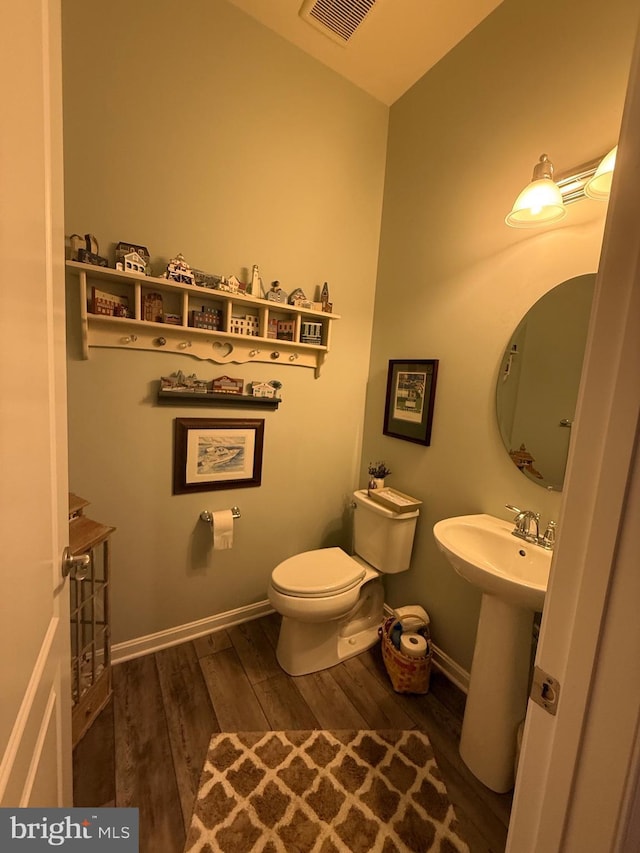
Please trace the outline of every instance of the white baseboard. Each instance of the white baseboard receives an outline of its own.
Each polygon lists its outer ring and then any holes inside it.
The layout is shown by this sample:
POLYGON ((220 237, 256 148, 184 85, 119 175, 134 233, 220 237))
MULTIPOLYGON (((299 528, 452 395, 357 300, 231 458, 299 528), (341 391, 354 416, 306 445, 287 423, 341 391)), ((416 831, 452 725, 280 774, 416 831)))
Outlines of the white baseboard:
POLYGON ((114 665, 182 643, 234 625, 250 621, 273 612, 273 608, 268 600, 264 600, 255 604, 229 611, 142 637, 112 645, 112 661, 114 665))
POLYGON ((465 693, 468 693, 470 674, 456 663, 456 662, 434 644, 432 642, 432 664, 436 668, 461 690, 465 693))
MULTIPOLYGON (((239 624, 256 619, 273 612, 273 608, 268 600, 260 602, 152 634, 113 645, 111 651, 111 658, 114 665, 182 643, 239 624)), ((434 644, 432 644, 432 664, 463 692, 468 692, 470 674, 434 644)), ((385 615, 391 615, 391 609, 385 604, 385 615)))

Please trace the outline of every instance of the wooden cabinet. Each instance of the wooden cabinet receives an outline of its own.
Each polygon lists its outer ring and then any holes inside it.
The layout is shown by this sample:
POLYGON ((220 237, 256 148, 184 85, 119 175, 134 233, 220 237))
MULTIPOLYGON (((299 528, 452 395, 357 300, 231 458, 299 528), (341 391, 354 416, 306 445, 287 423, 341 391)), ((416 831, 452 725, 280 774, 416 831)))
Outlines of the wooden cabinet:
POLYGON ((340 315, 306 309, 247 295, 174 282, 169 280, 68 261, 67 272, 78 278, 83 354, 88 359, 90 347, 113 347, 162 351, 187 355, 221 364, 255 362, 281 363, 313 368, 317 376, 330 348, 331 325, 340 315))
POLYGON ((69 494, 69 549, 71 556, 75 557, 86 554, 89 558, 87 569, 70 579, 72 715, 72 738, 74 747, 86 732, 107 702, 111 694, 110 627, 109 610, 110 556, 110 537, 115 528, 97 522, 84 515, 84 509, 89 503, 75 495, 69 494))

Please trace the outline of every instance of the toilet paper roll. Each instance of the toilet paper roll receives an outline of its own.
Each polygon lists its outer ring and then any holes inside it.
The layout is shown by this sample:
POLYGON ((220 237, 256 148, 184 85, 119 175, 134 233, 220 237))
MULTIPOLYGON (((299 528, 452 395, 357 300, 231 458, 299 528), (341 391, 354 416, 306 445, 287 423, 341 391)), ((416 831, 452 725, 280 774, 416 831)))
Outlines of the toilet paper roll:
POLYGON ((216 511, 212 512, 212 524, 213 546, 214 550, 222 550, 232 548, 233 542, 233 526, 234 522, 231 509, 216 511))
POLYGON ((420 605, 409 605, 394 609, 394 615, 402 621, 403 630, 411 632, 430 624, 430 618, 426 611, 420 605))
POLYGON ((427 652, 427 643, 425 638, 420 634, 412 632, 404 632, 400 638, 400 651, 408 657, 415 658, 421 658, 426 656, 427 652))

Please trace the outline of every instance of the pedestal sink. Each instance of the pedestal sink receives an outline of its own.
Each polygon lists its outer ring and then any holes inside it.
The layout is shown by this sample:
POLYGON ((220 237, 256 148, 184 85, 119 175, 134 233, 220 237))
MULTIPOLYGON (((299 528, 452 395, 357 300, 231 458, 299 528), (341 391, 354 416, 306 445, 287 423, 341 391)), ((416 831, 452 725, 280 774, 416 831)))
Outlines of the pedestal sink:
POLYGON ((504 793, 513 787, 517 731, 526 714, 532 641, 533 615, 543 607, 551 561, 551 552, 512 535, 513 524, 485 513, 444 519, 434 525, 434 536, 437 544, 457 573, 482 592, 482 600, 460 746, 461 757, 477 778, 494 791, 504 793))

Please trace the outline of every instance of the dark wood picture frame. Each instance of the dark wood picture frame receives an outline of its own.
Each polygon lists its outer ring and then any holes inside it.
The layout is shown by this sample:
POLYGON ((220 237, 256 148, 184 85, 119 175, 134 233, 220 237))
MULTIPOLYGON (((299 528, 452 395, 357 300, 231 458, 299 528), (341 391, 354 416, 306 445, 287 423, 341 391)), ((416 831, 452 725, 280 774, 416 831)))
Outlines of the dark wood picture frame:
POLYGON ((435 359, 418 359, 414 360, 390 360, 388 369, 383 434, 393 437, 427 446, 430 445, 438 367, 439 361, 435 359))
POLYGON ((174 426, 173 495, 214 490, 261 486, 264 429, 264 419, 222 419, 200 418, 175 418, 174 426))

